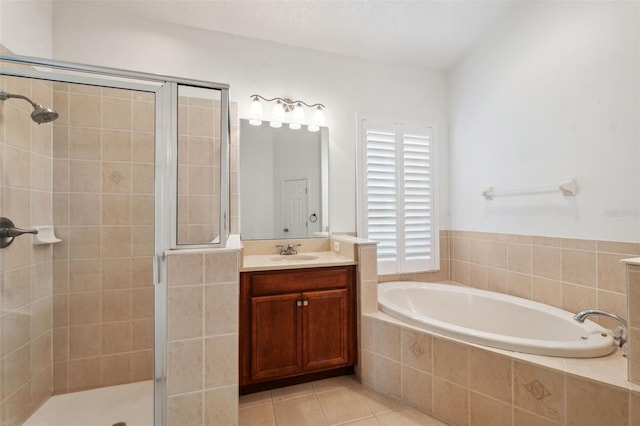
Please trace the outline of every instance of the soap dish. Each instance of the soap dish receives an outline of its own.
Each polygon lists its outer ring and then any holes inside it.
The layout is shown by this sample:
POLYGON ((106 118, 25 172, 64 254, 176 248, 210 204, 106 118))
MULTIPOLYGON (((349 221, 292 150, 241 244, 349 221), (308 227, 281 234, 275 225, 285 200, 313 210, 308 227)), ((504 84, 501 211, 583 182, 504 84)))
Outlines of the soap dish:
POLYGON ((52 244, 61 242, 62 240, 56 237, 54 233, 54 229, 53 226, 35 226, 32 228, 38 231, 38 233, 32 236, 33 244, 38 245, 52 244))

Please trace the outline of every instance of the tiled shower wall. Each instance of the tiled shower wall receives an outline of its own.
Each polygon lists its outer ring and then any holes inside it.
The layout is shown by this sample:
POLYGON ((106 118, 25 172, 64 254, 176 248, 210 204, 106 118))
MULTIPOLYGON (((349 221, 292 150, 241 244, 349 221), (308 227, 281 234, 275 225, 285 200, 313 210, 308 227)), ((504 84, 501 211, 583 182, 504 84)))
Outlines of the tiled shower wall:
MULTIPOLYGON (((221 111, 220 101, 181 96, 179 100, 178 129, 178 183, 178 242, 184 244, 199 244, 213 241, 219 235, 217 210, 220 202, 220 136, 219 124, 221 111)), ((238 233, 238 149, 239 145, 237 103, 230 103, 230 110, 230 234, 238 233)))
POLYGON ((154 98, 152 94, 74 84, 55 83, 52 103, 61 116, 53 125, 53 218, 57 234, 64 241, 53 248, 53 330, 54 394, 148 379, 152 377, 153 353, 153 292, 152 261, 154 237, 154 98))
POLYGON ((217 212, 220 201, 220 161, 220 129, 218 128, 220 120, 220 101, 179 96, 178 120, 178 242, 184 244, 194 244, 212 242, 219 234, 219 224, 217 212))
MULTIPOLYGON (((52 250, 50 245, 33 246, 30 234, 15 239, 12 245, 2 250, 4 274, 0 274, 1 307, 0 314, 0 423, 4 425, 20 424, 43 403, 50 397, 52 386, 52 367, 50 354, 52 342, 51 317, 52 295, 51 290, 52 250)), ((28 102, 18 99, 11 99, 0 103, 0 207, 0 214, 13 220, 17 227, 26 228, 36 225, 51 225, 51 124, 38 125, 32 122, 30 115, 32 109, 28 102)), ((27 96, 44 105, 51 105, 52 91, 50 83, 27 79, 2 76, 0 80, 0 87, 7 92, 27 96)))

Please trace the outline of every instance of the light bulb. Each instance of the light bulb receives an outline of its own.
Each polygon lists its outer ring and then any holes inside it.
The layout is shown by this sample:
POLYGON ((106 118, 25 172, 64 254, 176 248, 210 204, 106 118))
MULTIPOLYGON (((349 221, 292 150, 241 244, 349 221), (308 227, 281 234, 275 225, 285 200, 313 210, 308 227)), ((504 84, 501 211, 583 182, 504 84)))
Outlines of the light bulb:
POLYGON ((250 109, 250 117, 253 119, 260 120, 263 116, 263 109, 258 97, 254 97, 250 109))
POLYGON ((311 132, 318 132, 320 128, 320 126, 316 125, 308 125, 308 131, 311 132))
POLYGON ((290 129, 297 130, 301 128, 301 124, 297 123, 290 123, 289 126, 290 129))
POLYGON ((254 119, 250 119, 249 122, 250 125, 256 126, 260 126, 262 123, 262 121, 260 120, 254 119))
POLYGON ((282 104, 281 101, 277 101, 277 102, 273 109, 272 114, 272 121, 279 122, 285 121, 284 120, 285 112, 282 104))
POLYGON ((314 118, 313 120, 315 125, 319 126, 323 126, 325 122, 324 113, 322 107, 319 106, 315 112, 314 114, 314 118))
POLYGON ((294 108, 293 111, 293 121, 296 123, 303 123, 305 119, 304 109, 303 109, 302 105, 299 101, 294 108))
POLYGON ((270 124, 270 127, 274 128, 278 128, 282 127, 282 122, 276 121, 272 121, 268 124, 270 124))

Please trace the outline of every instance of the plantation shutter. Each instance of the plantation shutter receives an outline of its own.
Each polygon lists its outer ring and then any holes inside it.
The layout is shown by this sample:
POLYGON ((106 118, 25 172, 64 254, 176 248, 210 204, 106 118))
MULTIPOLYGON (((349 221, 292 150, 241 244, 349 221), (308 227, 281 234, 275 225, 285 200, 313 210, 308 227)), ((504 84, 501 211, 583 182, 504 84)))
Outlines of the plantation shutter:
POLYGON ((379 272, 394 269, 398 260, 398 238, 397 219, 398 213, 397 174, 396 161, 397 163, 396 135, 393 126, 383 126, 379 125, 366 130, 366 171, 367 219, 367 238, 378 242, 377 252, 378 256, 378 266, 379 272))
POLYGON ((361 222, 365 226, 362 231, 366 238, 378 242, 378 274, 386 274, 432 270, 436 269, 434 242, 435 230, 432 211, 433 207, 432 162, 432 130, 427 127, 409 129, 405 125, 362 120, 362 142, 361 179, 362 197, 361 222))
POLYGON ((430 135, 413 132, 403 135, 404 161, 403 175, 404 179, 404 214, 405 270, 412 271, 433 267, 430 262, 433 256, 432 249, 432 229, 433 225, 431 209, 432 205, 431 168, 431 139, 430 135))

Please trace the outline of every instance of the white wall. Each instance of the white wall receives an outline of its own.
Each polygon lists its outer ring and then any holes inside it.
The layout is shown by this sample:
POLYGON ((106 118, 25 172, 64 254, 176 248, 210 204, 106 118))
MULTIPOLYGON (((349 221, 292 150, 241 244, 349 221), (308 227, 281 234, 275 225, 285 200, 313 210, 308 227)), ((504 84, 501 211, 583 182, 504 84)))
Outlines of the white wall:
POLYGON ((356 113, 437 123, 440 128, 442 187, 442 218, 448 217, 447 180, 446 77, 443 73, 426 71, 420 68, 360 60, 219 33, 209 32, 138 19, 96 8, 90 4, 73 5, 55 4, 54 9, 54 55, 56 59, 230 83, 231 99, 239 103, 239 116, 249 117, 249 95, 257 93, 270 97, 277 96, 303 99, 309 102, 320 102, 327 106, 325 113, 327 125, 330 129, 330 224, 332 231, 347 232, 356 230, 355 181, 356 113))
POLYGON ((640 77, 639 6, 637 2, 542 2, 526 5, 520 14, 486 38, 451 71, 450 78, 450 169, 451 229, 620 240, 639 240, 640 151, 639 128, 639 81, 640 77), (557 184, 569 177, 576 177, 579 188, 578 196, 569 198, 558 194, 497 198, 487 202, 480 194, 485 186, 493 186, 497 189, 523 188, 557 184))
POLYGON ((45 58, 52 58, 52 0, 1 0, 0 5, 0 43, 16 54, 26 56, 33 56, 45 58))

